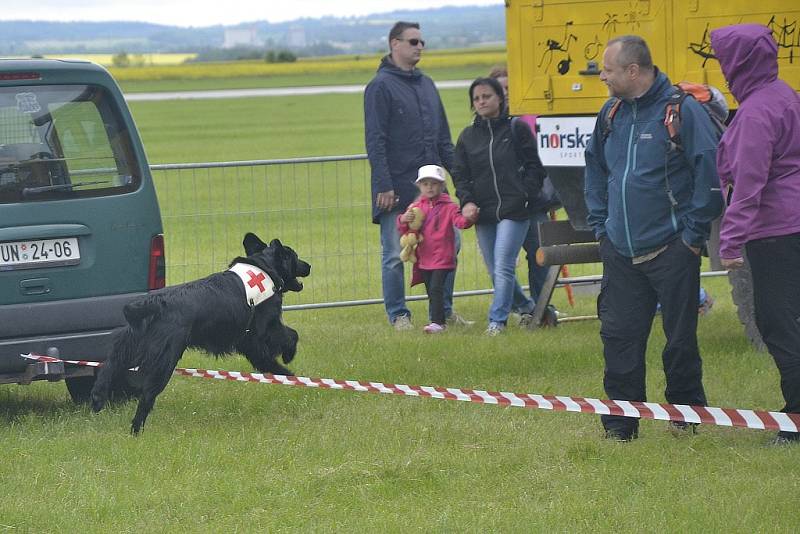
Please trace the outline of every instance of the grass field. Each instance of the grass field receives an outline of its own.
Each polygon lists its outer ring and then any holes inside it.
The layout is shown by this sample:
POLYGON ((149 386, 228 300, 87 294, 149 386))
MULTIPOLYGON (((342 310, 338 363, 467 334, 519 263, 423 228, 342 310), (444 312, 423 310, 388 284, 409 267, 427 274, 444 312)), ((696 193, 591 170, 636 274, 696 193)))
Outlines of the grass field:
MULTIPOLYGON (((796 470, 799 447, 766 447, 770 432, 703 426, 698 435, 675 438, 662 422, 642 421, 640 440, 625 445, 602 440, 597 417, 413 398, 203 380, 175 377, 161 396, 140 438, 127 435, 134 404, 116 405, 98 415, 70 404, 63 383, 0 387, 0 485, 0 532, 283 532, 375 531, 474 532, 795 532, 800 524, 796 470)), ((387 327, 381 306, 286 312, 285 321, 301 333, 300 351, 291 368, 303 376, 603 398, 601 345, 596 321, 565 323, 555 329, 531 332, 512 329, 496 339, 482 336, 488 296, 458 299, 457 310, 479 322, 475 327, 427 338, 418 330, 398 334, 387 327)), ((361 101, 358 94, 242 100, 135 103, 131 106, 152 162, 207 161, 356 153, 363 152, 361 101)), ((740 332, 725 279, 703 281, 717 301, 712 313, 701 319, 699 333, 708 399, 715 406, 761 409, 782 407, 776 370, 768 356, 753 352, 740 332)), ((663 402, 664 381, 659 357, 663 338, 657 319, 648 351, 650 401, 663 402)), ((444 91, 443 96, 454 134, 469 120, 466 91, 444 91)), ((239 357, 218 361, 190 351, 181 366, 249 371, 248 363, 239 357)), ((576 308, 569 309, 559 289, 555 304, 574 316, 593 313, 593 296, 579 296, 576 308)), ((413 302, 411 308, 417 318, 425 316, 426 302, 413 302)), ((318 264, 311 277, 326 275, 318 264)), ((239 235, 223 245, 236 247, 239 235)), ((225 194, 248 196, 248 189, 225 194)))

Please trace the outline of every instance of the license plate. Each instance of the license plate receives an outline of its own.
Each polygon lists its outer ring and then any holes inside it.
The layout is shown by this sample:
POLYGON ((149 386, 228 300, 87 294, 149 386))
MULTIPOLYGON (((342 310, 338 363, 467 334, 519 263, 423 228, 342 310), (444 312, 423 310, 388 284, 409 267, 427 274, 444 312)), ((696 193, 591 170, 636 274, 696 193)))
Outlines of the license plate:
POLYGON ((0 243, 0 270, 8 270, 32 268, 47 266, 71 265, 80 263, 80 252, 78 244, 78 238, 66 238, 8 242, 0 243))

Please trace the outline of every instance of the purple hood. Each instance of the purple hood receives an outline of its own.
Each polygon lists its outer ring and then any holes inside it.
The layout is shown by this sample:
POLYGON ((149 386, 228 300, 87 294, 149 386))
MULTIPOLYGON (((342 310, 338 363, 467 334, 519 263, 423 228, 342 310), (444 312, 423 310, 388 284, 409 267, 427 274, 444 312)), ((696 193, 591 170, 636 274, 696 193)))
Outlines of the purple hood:
POLYGON ((777 79, 778 73, 777 53, 778 49, 768 27, 755 24, 743 24, 721 28, 711 31, 711 44, 733 96, 740 102, 744 101, 754 90, 777 79))
POLYGON ((711 43, 731 91, 740 104, 735 116, 720 141, 717 153, 717 168, 723 190, 733 187, 730 203, 723 218, 720 234, 720 257, 727 259, 742 257, 742 247, 750 241, 800 233, 800 124, 800 97, 795 89, 777 77, 778 69, 777 46, 768 27, 744 23, 711 31, 711 43))

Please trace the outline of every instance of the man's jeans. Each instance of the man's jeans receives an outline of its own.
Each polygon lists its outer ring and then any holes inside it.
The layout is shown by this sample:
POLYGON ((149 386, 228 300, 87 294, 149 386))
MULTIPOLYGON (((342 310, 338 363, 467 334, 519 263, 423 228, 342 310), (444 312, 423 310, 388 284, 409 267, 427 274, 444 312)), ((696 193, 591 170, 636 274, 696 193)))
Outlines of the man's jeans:
POLYGON ((475 226, 480 249, 493 283, 494 293, 492 304, 489 311, 489 322, 506 324, 513 302, 516 309, 522 313, 529 313, 533 311, 535 303, 525 295, 521 287, 517 281, 515 271, 517 258, 528 231, 529 220, 517 221, 504 219, 497 223, 479 224, 475 226))
MULTIPOLYGON (((382 289, 386 313, 391 324, 399 315, 412 315, 406 305, 405 296, 404 266, 399 256, 401 251, 400 236, 396 223, 401 210, 393 210, 380 215, 381 263, 382 289)), ((444 290, 444 303, 445 317, 449 317, 452 313, 452 305, 455 271, 454 269, 445 279, 444 290)), ((456 250, 460 250, 460 234, 456 230, 456 250)))

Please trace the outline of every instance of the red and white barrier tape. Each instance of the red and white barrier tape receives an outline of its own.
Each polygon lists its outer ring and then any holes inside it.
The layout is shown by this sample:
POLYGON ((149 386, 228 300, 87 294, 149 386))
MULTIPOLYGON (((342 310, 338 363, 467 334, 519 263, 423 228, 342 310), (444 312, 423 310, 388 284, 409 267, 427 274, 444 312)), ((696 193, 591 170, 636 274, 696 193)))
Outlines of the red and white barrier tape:
MULTIPOLYGON (((326 378, 318 378, 184 368, 176 368, 174 373, 190 377, 318 388, 323 388, 463 401, 506 406, 607 415, 616 415, 648 419, 751 428, 792 432, 800 432, 800 414, 699 406, 679 405, 645 402, 515 393, 382 383, 378 382, 342 381, 326 378)), ((31 354, 21 356, 31 359, 52 362, 62 361, 77 365, 101 366, 98 362, 66 360, 31 354)))

